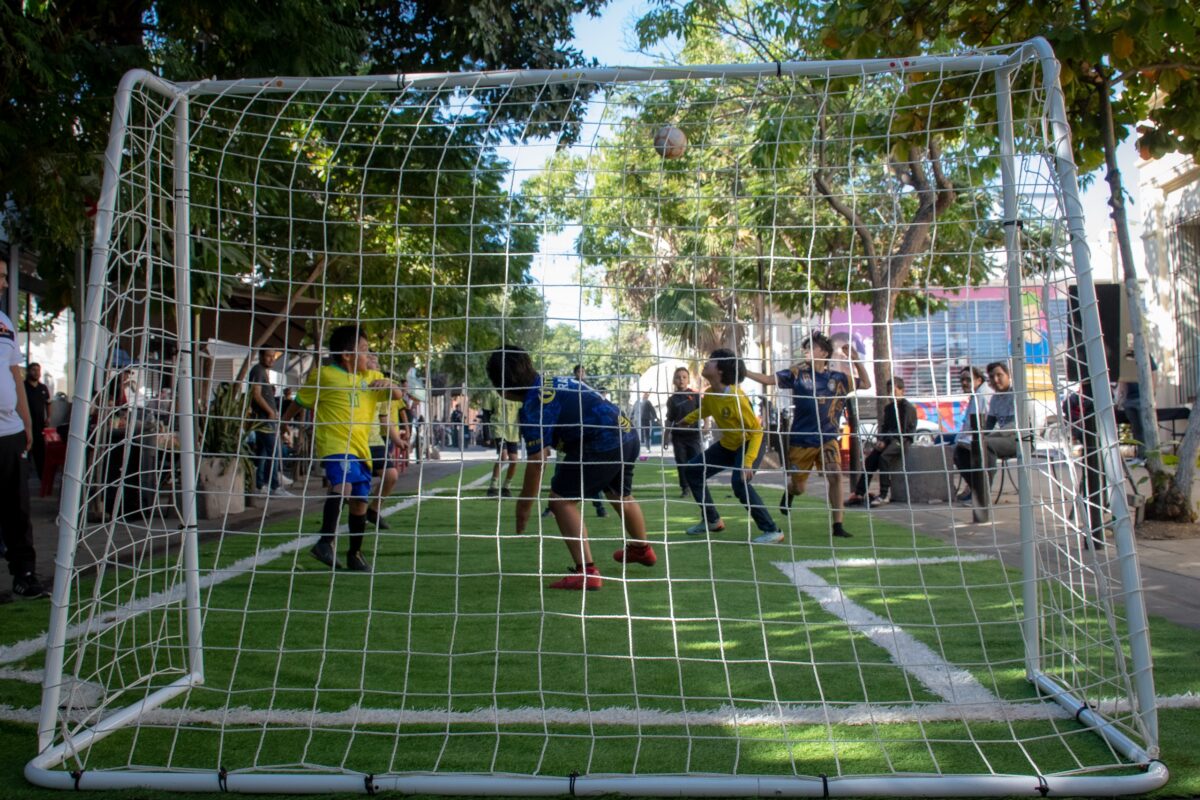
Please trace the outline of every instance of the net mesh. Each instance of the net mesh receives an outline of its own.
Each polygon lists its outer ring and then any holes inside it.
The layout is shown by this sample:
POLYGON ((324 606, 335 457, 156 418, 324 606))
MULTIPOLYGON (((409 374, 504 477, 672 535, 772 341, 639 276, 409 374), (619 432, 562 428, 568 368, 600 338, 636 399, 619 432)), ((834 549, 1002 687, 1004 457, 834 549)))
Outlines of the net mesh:
MULTIPOLYGON (((110 234, 99 244, 93 381, 76 395, 90 416, 71 436, 74 552, 58 576, 69 583, 62 690, 53 742, 67 745, 66 768, 245 772, 776 775, 1070 775, 1128 769, 1131 761, 1029 684, 1028 668, 1052 676, 1141 746, 1155 747, 1131 683, 1126 616, 1102 456, 1118 445, 1104 438, 1086 378, 1104 370, 1086 363, 1067 217, 1038 64, 1001 74, 990 61, 933 60, 754 75, 699 69, 680 79, 613 80, 613 72, 557 74, 500 85, 492 76, 424 76, 364 90, 356 81, 197 83, 170 97, 136 83, 123 136, 110 234), (542 497, 522 534, 513 517, 521 483, 491 478, 502 413, 484 369, 488 353, 506 341, 526 348, 547 380, 583 364, 586 383, 622 407, 643 439, 631 486, 659 561, 652 568, 610 559, 627 542, 629 503, 580 504, 604 588, 580 593, 549 588, 571 563, 542 497), (329 333, 341 324, 362 324, 384 374, 405 385, 410 420, 391 456, 399 481, 365 534, 372 572, 331 571, 310 556, 329 490, 307 413, 281 427, 256 413, 251 369, 261 348, 280 351, 267 393, 299 387, 327 362, 329 333), (748 381, 743 387, 765 436, 753 483, 781 544, 753 544, 762 531, 721 474, 708 482, 725 529, 687 536, 700 517, 675 442, 660 443, 678 367, 696 390, 710 350, 730 346, 766 377, 804 360, 804 340, 816 331, 833 336, 833 367, 858 385, 828 470, 790 460, 793 393, 748 381), (960 371, 997 362, 1018 375, 992 446, 980 450, 960 371), (79 752, 70 743, 106 716, 202 669, 203 682, 79 752), (888 450, 886 379, 900 377, 919 420, 902 444, 888 450), (834 509, 880 452, 887 453, 866 494, 890 494, 891 503, 834 509), (1013 109, 1012 206, 1003 206, 1004 98, 1013 109), (186 194, 176 195, 178 108, 188 103, 186 194), (202 646, 190 652, 187 575, 195 577, 202 646), (664 159, 654 142, 664 125, 684 132, 684 153, 664 159), (814 474, 786 512, 776 504, 798 472, 814 474), (198 486, 186 486, 181 463, 196 453, 198 486), (190 384, 195 408, 180 402, 180 381, 190 384), (188 528, 193 487, 200 523, 188 528), (176 212, 187 197, 187 237, 176 212), (186 541, 199 542, 192 571, 186 541)), ((345 513, 335 555, 344 561, 345 513)), ((701 445, 721 437, 705 425, 701 445)))

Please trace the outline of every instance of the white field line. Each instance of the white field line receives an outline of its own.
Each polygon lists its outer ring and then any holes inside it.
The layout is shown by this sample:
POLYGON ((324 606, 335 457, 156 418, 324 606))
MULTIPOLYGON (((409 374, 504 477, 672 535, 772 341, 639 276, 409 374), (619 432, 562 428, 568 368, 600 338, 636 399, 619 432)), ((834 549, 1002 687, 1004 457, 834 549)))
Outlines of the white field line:
MULTIPOLYGON (((158 726, 208 725, 217 727, 235 725, 275 725, 308 729, 337 727, 468 724, 519 725, 709 726, 770 725, 871 725, 946 722, 1003 722, 1059 720, 1071 719, 1071 713, 1057 704, 1038 699, 1019 703, 1001 701, 979 705, 913 704, 824 706, 803 704, 734 709, 726 705, 711 711, 668 712, 642 708, 614 707, 586 710, 547 707, 499 708, 493 706, 458 712, 441 709, 411 710, 353 707, 341 712, 316 712, 309 710, 255 709, 243 706, 227 709, 160 708, 139 715, 140 724, 158 726)), ((0 721, 35 725, 39 720, 39 709, 0 705, 0 721)), ((1200 709, 1200 695, 1189 693, 1157 699, 1158 709, 1200 709)), ((1127 698, 1108 698, 1096 704, 1097 711, 1108 717, 1131 712, 1132 706, 1127 698)), ((79 709, 63 715, 74 722, 86 721, 95 711, 79 709)))
MULTIPOLYGON (((146 596, 93 618, 70 626, 66 633, 66 641, 71 641, 83 635, 99 633, 139 615, 170 604, 182 601, 187 587, 181 583, 171 589, 146 596)), ((317 533, 302 536, 274 547, 259 551, 226 567, 209 572, 200 579, 198 587, 202 590, 239 577, 282 556, 310 546, 318 540, 317 533)), ((46 646, 46 634, 0 647, 0 664, 10 664, 43 652, 46 646)), ((383 509, 381 517, 391 516, 445 490, 441 488, 434 488, 383 509)), ((464 484, 463 488, 473 488, 486 482, 490 476, 486 475, 468 484, 464 484)), ((337 529, 339 533, 348 533, 348 527, 344 524, 337 529)))
MULTIPOLYGON (((889 654, 893 661, 931 692, 945 701, 957 705, 986 705, 1000 703, 999 699, 968 672, 952 665, 899 626, 850 600, 839 587, 830 584, 800 562, 775 562, 774 566, 787 575, 798 589, 816 599, 825 611, 845 621, 851 629, 861 633, 889 654)), ((903 559, 907 564, 924 563, 924 559, 903 559)), ((881 567, 889 566, 889 559, 880 559, 875 563, 881 567)))

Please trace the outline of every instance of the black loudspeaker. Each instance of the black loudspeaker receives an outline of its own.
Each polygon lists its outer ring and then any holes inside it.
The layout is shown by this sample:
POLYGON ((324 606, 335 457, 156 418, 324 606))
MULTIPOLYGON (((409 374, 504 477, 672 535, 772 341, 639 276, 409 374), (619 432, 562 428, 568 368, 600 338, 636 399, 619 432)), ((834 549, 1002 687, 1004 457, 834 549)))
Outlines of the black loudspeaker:
MULTIPOLYGON (((1110 380, 1136 381, 1136 369, 1133 360, 1122 357, 1130 347, 1130 327, 1127 302, 1123 285, 1118 283, 1096 283, 1095 288, 1101 329, 1110 380)), ((1067 371, 1069 380, 1078 381, 1084 379, 1080 369, 1086 360, 1083 344, 1078 287, 1072 283, 1069 288, 1070 327, 1068 331, 1068 352, 1067 371)))

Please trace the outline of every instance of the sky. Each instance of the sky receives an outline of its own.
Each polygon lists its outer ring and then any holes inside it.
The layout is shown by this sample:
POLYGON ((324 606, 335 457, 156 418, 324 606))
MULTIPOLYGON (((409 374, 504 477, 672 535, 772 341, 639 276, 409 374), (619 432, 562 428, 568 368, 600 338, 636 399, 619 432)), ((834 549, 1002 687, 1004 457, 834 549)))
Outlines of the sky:
MULTIPOLYGON (((610 321, 615 320, 615 312, 607 301, 597 308, 584 300, 578 285, 578 259, 573 253, 577 228, 543 237, 541 255, 535 260, 534 277, 542 283, 552 322, 574 322, 580 319, 583 336, 598 338, 607 334, 610 321)), ((647 56, 634 52, 633 24, 651 6, 646 0, 613 0, 596 19, 579 13, 574 17, 575 43, 588 58, 595 57, 603 66, 638 66, 654 63, 647 56)), ((1120 280, 1121 271, 1114 268, 1114 243, 1110 232, 1112 228, 1107 203, 1109 194, 1102 170, 1085 178, 1081 197, 1085 213, 1087 235, 1096 279, 1101 282, 1120 280)), ((1131 139, 1120 145, 1118 160, 1127 194, 1127 212, 1136 261, 1142 264, 1141 227, 1142 212, 1138 204, 1138 155, 1131 139)), ((535 169, 552 153, 552 146, 522 152, 518 168, 520 172, 535 169)), ((584 141, 589 137, 585 128, 584 141)))

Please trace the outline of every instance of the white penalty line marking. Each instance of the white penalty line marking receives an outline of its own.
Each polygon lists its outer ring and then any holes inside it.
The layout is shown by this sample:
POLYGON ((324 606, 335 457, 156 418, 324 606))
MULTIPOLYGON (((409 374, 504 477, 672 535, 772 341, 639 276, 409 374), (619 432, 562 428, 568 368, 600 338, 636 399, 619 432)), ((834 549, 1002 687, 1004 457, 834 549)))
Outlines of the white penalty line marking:
MULTIPOLYGON (((1070 720, 1073 714, 1059 705, 1040 698, 1022 702, 998 702, 971 705, 931 704, 763 705, 752 708, 721 707, 710 711, 661 711, 643 708, 613 707, 590 710, 531 707, 509 708, 483 707, 468 711, 448 711, 444 709, 389 709, 354 706, 339 712, 250 708, 244 706, 227 709, 158 708, 139 715, 140 724, 160 726, 207 725, 217 727, 232 725, 271 725, 309 729, 313 727, 350 728, 362 726, 445 725, 456 724, 510 726, 540 726, 551 725, 661 727, 701 726, 730 727, 756 725, 881 725, 944 722, 1002 722, 1070 720)), ((29 724, 39 723, 39 709, 0 705, 0 721, 29 724)), ((1188 693, 1158 699, 1158 709, 1200 709, 1200 695, 1188 693)), ((1127 698, 1110 698, 1099 701, 1094 708, 1106 717, 1131 713, 1132 705, 1127 698)), ((95 718, 94 710, 78 709, 65 715, 73 721, 83 722, 95 718)))
POLYGON ((947 703, 984 706, 1002 702, 995 695, 968 672, 951 664, 899 626, 850 600, 841 589, 817 575, 813 570, 824 566, 873 567, 909 566, 984 560, 984 556, 957 556, 949 557, 897 559, 861 559, 861 565, 848 559, 831 562, 774 562, 774 566, 786 575, 800 591, 816 599, 826 612, 846 622, 850 629, 862 634, 889 654, 893 662, 932 693, 947 703))
MULTIPOLYGON (((184 599, 187 586, 183 584, 179 584, 172 589, 152 594, 83 622, 68 627, 64 641, 70 641, 87 634, 97 634, 139 615, 184 599)), ((202 590, 239 577, 284 555, 298 551, 315 543, 320 535, 309 534, 258 552, 223 568, 213 570, 200 579, 198 587, 202 590)), ((10 664, 28 658, 45 650, 47 643, 44 635, 0 647, 0 664, 10 664)), ((426 498, 448 490, 439 486, 403 500, 382 510, 380 517, 387 517, 412 507, 426 498)), ((491 475, 484 475, 460 488, 474 488, 489 480, 491 475)), ((340 525, 337 533, 348 533, 348 526, 340 525)))

